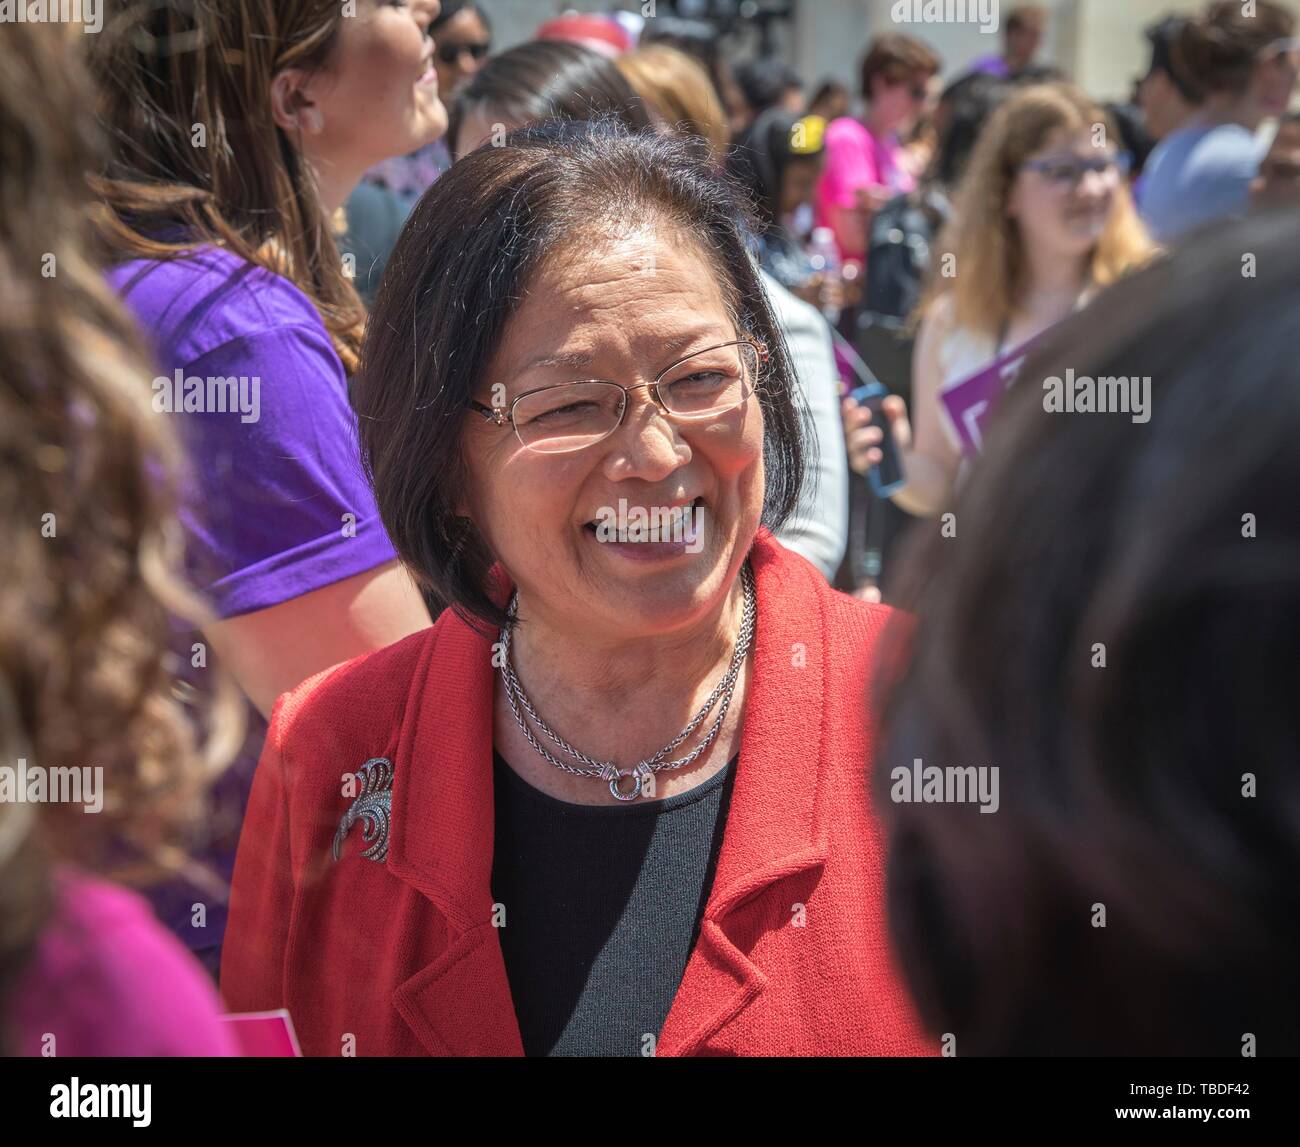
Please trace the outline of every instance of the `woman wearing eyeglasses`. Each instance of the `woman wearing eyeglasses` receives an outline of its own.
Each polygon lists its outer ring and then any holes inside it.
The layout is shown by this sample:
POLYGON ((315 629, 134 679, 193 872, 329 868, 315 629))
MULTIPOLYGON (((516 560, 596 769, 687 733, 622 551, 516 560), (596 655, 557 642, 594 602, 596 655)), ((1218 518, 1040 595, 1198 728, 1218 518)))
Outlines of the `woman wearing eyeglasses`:
POLYGON ((795 507, 805 463, 790 368, 726 182, 686 144, 665 135, 552 123, 467 155, 424 197, 402 236, 382 287, 355 392, 367 464, 385 522, 411 571, 451 605, 429 632, 319 675, 280 701, 255 784, 237 865, 221 988, 235 1010, 289 1009, 308 1055, 637 1055, 925 1053, 883 942, 879 838, 866 810, 870 731, 859 710, 884 612, 833 593, 815 569, 769 534, 795 507))
POLYGON ((1141 198, 1141 214, 1155 237, 1169 242, 1206 223, 1246 213, 1250 204, 1250 189, 1266 149, 1255 135, 1263 122, 1286 112, 1300 69, 1300 41, 1294 40, 1295 18, 1284 6, 1264 0, 1245 6, 1233 0, 1211 3, 1202 15, 1185 23, 1169 49, 1174 66, 1195 84, 1204 101, 1190 120, 1160 142, 1145 166, 1141 198))
MULTIPOLYGON (((943 397, 1000 362, 1002 380, 1010 380, 1018 353, 1091 298, 1101 288, 1148 261, 1156 250, 1138 219, 1124 178, 1125 158, 1113 148, 1116 135, 1103 110, 1071 84, 1051 84, 1028 88, 999 108, 981 134, 957 194, 953 219, 940 239, 928 297, 920 306, 921 319, 914 356, 911 419, 901 396, 885 398, 883 410, 902 455, 905 485, 891 496, 896 505, 918 516, 935 516, 949 507, 964 455, 976 453, 985 418, 978 405, 943 397)), ((882 427, 871 424, 871 411, 847 398, 843 407, 851 466, 864 475, 881 457, 882 427)))

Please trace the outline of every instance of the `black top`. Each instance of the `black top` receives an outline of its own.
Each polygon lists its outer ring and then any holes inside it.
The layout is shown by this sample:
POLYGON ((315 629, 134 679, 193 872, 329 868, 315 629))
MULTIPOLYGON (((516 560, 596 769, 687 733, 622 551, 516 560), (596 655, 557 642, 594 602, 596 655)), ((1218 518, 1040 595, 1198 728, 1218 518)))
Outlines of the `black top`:
POLYGON ((638 1056, 652 1052, 650 1037, 657 1041, 693 947, 716 867, 737 759, 695 789, 663 799, 612 806, 584 806, 554 798, 529 785, 494 753, 495 829, 492 894, 505 911, 500 943, 526 1055, 638 1056))

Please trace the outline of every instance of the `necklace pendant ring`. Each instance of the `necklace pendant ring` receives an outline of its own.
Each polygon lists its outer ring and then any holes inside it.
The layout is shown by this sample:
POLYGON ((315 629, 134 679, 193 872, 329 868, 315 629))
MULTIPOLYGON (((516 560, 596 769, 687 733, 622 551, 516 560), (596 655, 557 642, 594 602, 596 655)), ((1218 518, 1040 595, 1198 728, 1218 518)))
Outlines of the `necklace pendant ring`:
POLYGON ((626 770, 609 769, 607 774, 609 778, 609 788, 612 796, 622 802, 630 802, 636 800, 641 792, 644 774, 649 771, 643 764, 632 769, 626 770), (633 785, 629 791, 625 791, 620 787, 623 780, 631 777, 633 785))

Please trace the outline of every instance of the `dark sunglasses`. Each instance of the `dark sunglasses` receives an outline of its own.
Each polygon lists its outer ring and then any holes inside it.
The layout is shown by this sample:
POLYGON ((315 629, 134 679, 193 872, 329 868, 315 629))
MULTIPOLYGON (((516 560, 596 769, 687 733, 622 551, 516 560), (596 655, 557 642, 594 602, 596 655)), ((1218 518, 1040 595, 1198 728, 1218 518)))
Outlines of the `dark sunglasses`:
POLYGON ((448 66, 457 63, 462 53, 468 52, 475 61, 482 61, 490 53, 490 44, 483 42, 455 44, 441 44, 437 46, 436 52, 440 61, 448 66))

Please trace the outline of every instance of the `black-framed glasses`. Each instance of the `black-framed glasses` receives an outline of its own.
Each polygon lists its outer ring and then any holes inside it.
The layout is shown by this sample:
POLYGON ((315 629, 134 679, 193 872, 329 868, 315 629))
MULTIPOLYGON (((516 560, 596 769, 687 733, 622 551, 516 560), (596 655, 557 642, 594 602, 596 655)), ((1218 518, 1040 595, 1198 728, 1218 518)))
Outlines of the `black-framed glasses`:
POLYGON ((1106 152, 1087 158, 1077 156, 1050 157, 1023 162, 1021 169, 1038 173, 1056 187, 1075 189, 1089 172, 1105 176, 1116 172, 1125 176, 1131 167, 1131 156, 1126 152, 1106 152))
POLYGON ((629 386, 601 379, 568 382, 532 389, 517 396, 508 406, 490 407, 471 399, 469 407, 497 426, 510 424, 524 447, 541 454, 569 453, 592 446, 613 434, 620 427, 629 404, 629 392, 646 387, 658 408, 667 416, 682 421, 709 421, 740 408, 757 389, 761 367, 770 355, 766 346, 758 340, 746 338, 692 352, 660 371, 653 381, 629 386))
POLYGON ((490 44, 486 42, 474 42, 470 43, 454 43, 438 44, 435 50, 442 64, 453 65, 459 60, 461 53, 468 52, 476 62, 484 60, 490 51, 490 44))

